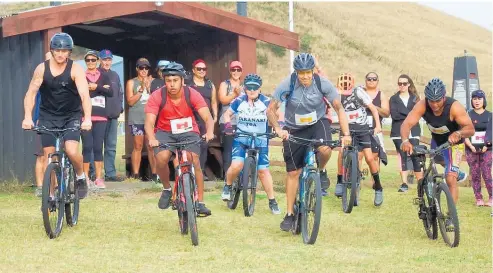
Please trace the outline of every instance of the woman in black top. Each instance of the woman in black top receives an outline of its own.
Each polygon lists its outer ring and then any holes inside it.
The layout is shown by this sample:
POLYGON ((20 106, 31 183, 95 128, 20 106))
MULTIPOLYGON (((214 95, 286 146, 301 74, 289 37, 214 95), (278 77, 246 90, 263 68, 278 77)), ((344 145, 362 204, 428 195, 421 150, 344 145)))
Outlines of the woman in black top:
MULTIPOLYGON (((403 74, 399 76, 397 84, 399 91, 394 94, 390 99, 390 112, 392 120, 391 131, 391 139, 393 140, 400 162, 401 167, 400 172, 402 183, 398 191, 401 192, 406 192, 408 189, 407 181, 408 171, 408 155, 400 150, 402 142, 400 135, 400 127, 407 116, 414 106, 420 99, 412 80, 408 75, 403 74)), ((409 136, 409 140, 414 146, 419 144, 421 132, 419 124, 411 128, 411 135, 409 136)), ((416 157, 411 157, 412 162, 415 175, 417 180, 422 179, 422 173, 419 161, 416 157)))
POLYGON ((493 202, 492 195, 492 176, 491 172, 492 168, 492 152, 491 139, 486 139, 486 131, 491 123, 492 113, 486 110, 485 109, 487 104, 485 94, 482 90, 477 90, 471 93, 471 102, 472 108, 468 113, 473 123, 475 130, 475 134, 470 138, 465 138, 466 154, 467 161, 470 167, 470 175, 477 206, 485 206, 481 190, 481 176, 482 174, 489 196, 489 201, 485 204, 491 208, 493 202))

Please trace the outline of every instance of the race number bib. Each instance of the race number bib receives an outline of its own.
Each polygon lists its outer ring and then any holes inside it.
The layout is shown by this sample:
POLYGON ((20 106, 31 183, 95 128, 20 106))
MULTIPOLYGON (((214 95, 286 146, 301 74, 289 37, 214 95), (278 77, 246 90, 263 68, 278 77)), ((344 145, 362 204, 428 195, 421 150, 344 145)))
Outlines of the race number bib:
POLYGON ((451 131, 446 127, 448 126, 444 126, 438 127, 436 128, 432 126, 429 124, 427 124, 429 128, 429 129, 432 133, 441 135, 444 134, 448 133, 451 131))
POLYGON ((170 121, 171 128, 172 134, 179 134, 192 131, 193 129, 192 117, 186 117, 188 118, 175 119, 170 121))
POLYGON ((480 132, 476 132, 471 138, 471 143, 474 144, 484 144, 485 140, 485 138, 486 132, 484 131, 478 131, 480 132))
POLYGON ((91 100, 92 106, 101 107, 101 108, 105 108, 105 97, 103 96, 98 96, 91 98, 91 100))
POLYGON ((362 109, 360 108, 361 109, 351 111, 347 111, 346 113, 348 120, 349 123, 355 123, 362 118, 364 118, 364 114, 362 109))
POLYGON ((295 114, 295 121, 296 125, 309 125, 313 124, 317 121, 317 117, 316 112, 310 112, 312 113, 301 115, 295 114))

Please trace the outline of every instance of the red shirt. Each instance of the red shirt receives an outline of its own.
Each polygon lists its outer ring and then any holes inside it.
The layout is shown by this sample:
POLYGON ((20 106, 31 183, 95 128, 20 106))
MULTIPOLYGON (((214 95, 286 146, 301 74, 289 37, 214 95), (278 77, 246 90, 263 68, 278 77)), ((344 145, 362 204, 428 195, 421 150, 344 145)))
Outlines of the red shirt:
MULTIPOLYGON (((170 98, 168 94, 166 103, 162 110, 158 116, 159 107, 162 101, 161 92, 153 92, 150 97, 145 107, 145 113, 151 113, 157 115, 158 122, 155 128, 166 132, 173 132, 172 125, 174 130, 182 130, 184 125, 185 127, 189 126, 187 119, 191 117, 192 125, 192 131, 199 134, 199 130, 192 110, 187 104, 183 87, 182 86, 181 94, 182 92, 181 101, 175 104, 170 98)), ((196 111, 207 106, 205 101, 199 92, 189 86, 190 92, 190 102, 196 111)))

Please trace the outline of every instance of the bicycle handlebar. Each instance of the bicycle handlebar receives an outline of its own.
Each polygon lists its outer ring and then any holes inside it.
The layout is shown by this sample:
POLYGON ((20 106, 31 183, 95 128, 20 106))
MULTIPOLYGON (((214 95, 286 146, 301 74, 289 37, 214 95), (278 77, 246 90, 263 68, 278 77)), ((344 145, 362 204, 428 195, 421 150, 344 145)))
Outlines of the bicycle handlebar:
POLYGON ((197 144, 203 141, 203 139, 201 138, 197 140, 178 142, 159 143, 158 147, 163 148, 167 148, 172 147, 181 148, 189 145, 196 144, 197 144))
POLYGON ((241 129, 237 129, 237 130, 234 134, 235 137, 243 136, 247 136, 256 137, 266 136, 269 138, 273 138, 277 137, 277 134, 275 133, 252 133, 240 130, 241 129))
POLYGON ((29 131, 34 131, 40 133, 46 133, 51 135, 56 138, 60 138, 64 136, 67 132, 71 131, 76 132, 74 131, 78 131, 81 129, 80 126, 78 126, 62 129, 51 129, 47 128, 44 126, 34 126, 33 128, 29 129, 26 130, 29 131))
POLYGON ((340 146, 340 141, 338 140, 332 141, 334 140, 315 139, 307 139, 299 137, 296 137, 290 134, 288 140, 294 142, 306 142, 312 145, 319 144, 325 144, 328 146, 335 147, 340 146))
POLYGON ((430 155, 435 156, 442 151, 447 149, 451 147, 450 143, 449 142, 445 142, 445 143, 437 147, 438 148, 428 150, 426 147, 427 146, 417 146, 413 147, 413 155, 426 155, 426 154, 430 155))

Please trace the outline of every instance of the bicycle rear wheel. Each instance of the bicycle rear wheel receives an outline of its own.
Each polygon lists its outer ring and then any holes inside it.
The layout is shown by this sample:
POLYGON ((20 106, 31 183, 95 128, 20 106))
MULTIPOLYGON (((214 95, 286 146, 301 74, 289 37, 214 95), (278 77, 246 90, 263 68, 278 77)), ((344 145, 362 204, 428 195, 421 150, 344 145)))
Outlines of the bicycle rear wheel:
POLYGON ((75 178, 76 180, 74 168, 71 165, 68 169, 66 178, 67 184, 66 182, 67 188, 67 199, 65 205, 65 214, 67 225, 72 227, 76 225, 78 221, 80 200, 79 198, 78 187, 74 184, 76 183, 75 178))
POLYGON ((59 164, 55 163, 51 163, 47 166, 44 177, 42 192, 42 204, 41 208, 43 217, 43 221, 46 233, 51 240, 58 237, 61 232, 63 225, 64 211, 65 207, 63 201, 64 198, 61 186, 62 181, 60 181, 61 171, 59 164))
POLYGON ((358 160, 356 151, 352 150, 345 152, 345 156, 343 160, 343 166, 344 166, 342 186, 343 190, 342 195, 342 208, 345 213, 351 213, 355 202, 358 188, 359 182, 360 177, 358 173, 358 160))
POLYGON ((301 227, 302 234, 303 240, 305 244, 314 244, 317 238, 320 224, 322 203, 321 202, 321 190, 320 177, 318 173, 310 171, 304 181, 304 191, 302 208, 301 227))
POLYGON ((191 236, 192 244, 197 247, 198 243, 198 232, 196 220, 196 214, 197 216, 195 202, 194 197, 195 189, 192 185, 193 181, 189 173, 185 173, 182 177, 183 183, 183 192, 185 196, 186 211, 189 229, 191 236))
POLYGON ((240 178, 242 175, 241 173, 240 176, 236 178, 233 182, 232 187, 230 194, 230 200, 227 204, 229 209, 236 209, 239 200, 241 189, 241 182, 240 178))
POLYGON ((419 218, 422 219, 424 228, 428 238, 433 240, 437 239, 438 235, 438 230, 435 207, 433 205, 433 200, 425 193, 424 189, 426 185, 423 184, 425 180, 421 179, 418 182, 418 200, 420 200, 419 205, 419 218))
POLYGON ((446 183, 438 183, 436 191, 436 198, 437 202, 435 203, 437 212, 437 219, 440 230, 445 243, 451 247, 456 247, 459 245, 460 237, 460 233, 459 222, 456 207, 448 187, 446 183))
POLYGON ((246 158, 244 165, 242 177, 243 189, 243 206, 244 214, 247 218, 253 215, 255 207, 256 195, 257 173, 256 159, 250 156, 246 158))

